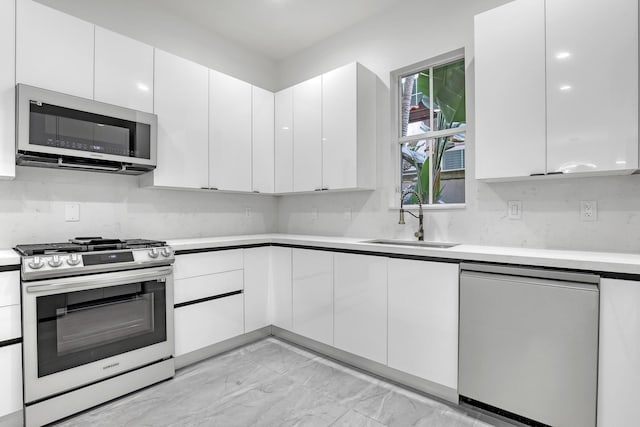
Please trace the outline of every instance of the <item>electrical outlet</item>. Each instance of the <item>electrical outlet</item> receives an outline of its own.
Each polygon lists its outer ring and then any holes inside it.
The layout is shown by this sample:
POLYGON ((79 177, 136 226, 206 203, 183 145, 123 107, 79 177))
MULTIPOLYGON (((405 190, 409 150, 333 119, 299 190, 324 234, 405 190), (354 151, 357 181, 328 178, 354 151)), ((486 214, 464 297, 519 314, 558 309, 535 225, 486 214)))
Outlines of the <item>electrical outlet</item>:
POLYGON ((344 220, 349 221, 351 221, 352 217, 352 211, 350 207, 346 207, 344 213, 344 220))
POLYGON ((580 217, 581 221, 597 221, 597 201, 580 201, 580 217))
POLYGON ((514 220, 520 220, 522 217, 522 201, 508 201, 508 218, 514 220))
POLYGON ((318 220, 318 208, 316 208, 314 207, 311 212, 311 220, 314 221, 318 220))
POLYGON ((65 204, 65 221, 70 222, 79 222, 80 220, 80 205, 77 203, 69 203, 65 204))
POLYGON ((251 209, 252 208, 246 207, 245 210, 245 218, 250 218, 252 214, 251 209))

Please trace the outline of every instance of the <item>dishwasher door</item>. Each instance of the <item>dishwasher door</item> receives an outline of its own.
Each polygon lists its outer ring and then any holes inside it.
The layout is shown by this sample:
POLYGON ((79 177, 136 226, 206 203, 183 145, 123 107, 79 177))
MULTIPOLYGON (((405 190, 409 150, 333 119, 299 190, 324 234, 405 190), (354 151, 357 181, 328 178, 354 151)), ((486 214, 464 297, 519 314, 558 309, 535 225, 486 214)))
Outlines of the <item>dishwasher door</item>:
POLYGON ((574 426, 579 427, 596 426, 596 418, 599 293, 597 276, 561 273, 562 280, 534 277, 528 275, 548 276, 554 273, 546 271, 482 265, 479 269, 485 272, 462 270, 460 284, 459 384, 461 401, 480 406, 489 405, 493 411, 497 409, 545 424, 559 427, 574 426))

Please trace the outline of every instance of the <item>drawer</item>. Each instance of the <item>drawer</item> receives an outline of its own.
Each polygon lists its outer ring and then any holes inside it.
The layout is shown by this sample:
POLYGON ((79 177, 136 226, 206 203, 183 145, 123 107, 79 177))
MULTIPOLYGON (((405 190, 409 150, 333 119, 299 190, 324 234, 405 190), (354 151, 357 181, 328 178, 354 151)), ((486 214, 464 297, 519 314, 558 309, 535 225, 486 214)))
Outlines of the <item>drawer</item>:
POLYGON ((179 356, 208 346, 239 335, 244 334, 244 321, 243 294, 231 296, 191 305, 175 309, 174 316, 175 344, 175 355, 179 356))
POLYGON ((198 253, 177 256, 174 266, 174 279, 179 279, 223 272, 227 271, 243 269, 243 253, 241 249, 233 250, 198 253))
POLYGON ((0 307, 15 305, 20 305, 20 290, 19 271, 9 271, 0 273, 0 307))
POLYGON ((182 303, 218 295, 243 289, 243 269, 221 273, 187 278, 174 280, 174 304, 182 303))
POLYGON ((21 337, 21 316, 20 305, 13 305, 11 306, 0 307, 0 341, 4 341, 21 337))

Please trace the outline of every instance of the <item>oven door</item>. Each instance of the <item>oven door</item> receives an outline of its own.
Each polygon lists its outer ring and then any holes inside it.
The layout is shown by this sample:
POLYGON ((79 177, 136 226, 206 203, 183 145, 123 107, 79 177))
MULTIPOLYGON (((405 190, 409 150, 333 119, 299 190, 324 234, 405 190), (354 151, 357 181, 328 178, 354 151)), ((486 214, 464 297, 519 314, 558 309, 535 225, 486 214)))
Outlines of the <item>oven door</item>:
POLYGON ((98 381, 172 356, 174 347, 173 330, 173 278, 171 266, 98 274, 76 277, 23 282, 22 289, 23 294, 24 364, 25 399, 27 403, 98 381))

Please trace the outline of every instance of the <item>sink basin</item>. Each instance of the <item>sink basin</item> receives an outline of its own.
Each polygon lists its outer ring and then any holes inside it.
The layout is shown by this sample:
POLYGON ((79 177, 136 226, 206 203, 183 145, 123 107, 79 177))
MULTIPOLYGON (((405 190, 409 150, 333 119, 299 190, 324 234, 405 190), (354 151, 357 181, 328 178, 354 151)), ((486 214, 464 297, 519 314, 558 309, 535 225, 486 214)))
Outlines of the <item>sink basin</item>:
POLYGON ((362 241, 362 243, 381 244, 391 245, 406 246, 416 247, 433 248, 450 248, 458 245, 458 243, 442 242, 420 241, 394 240, 390 239, 377 239, 371 240, 362 241))

